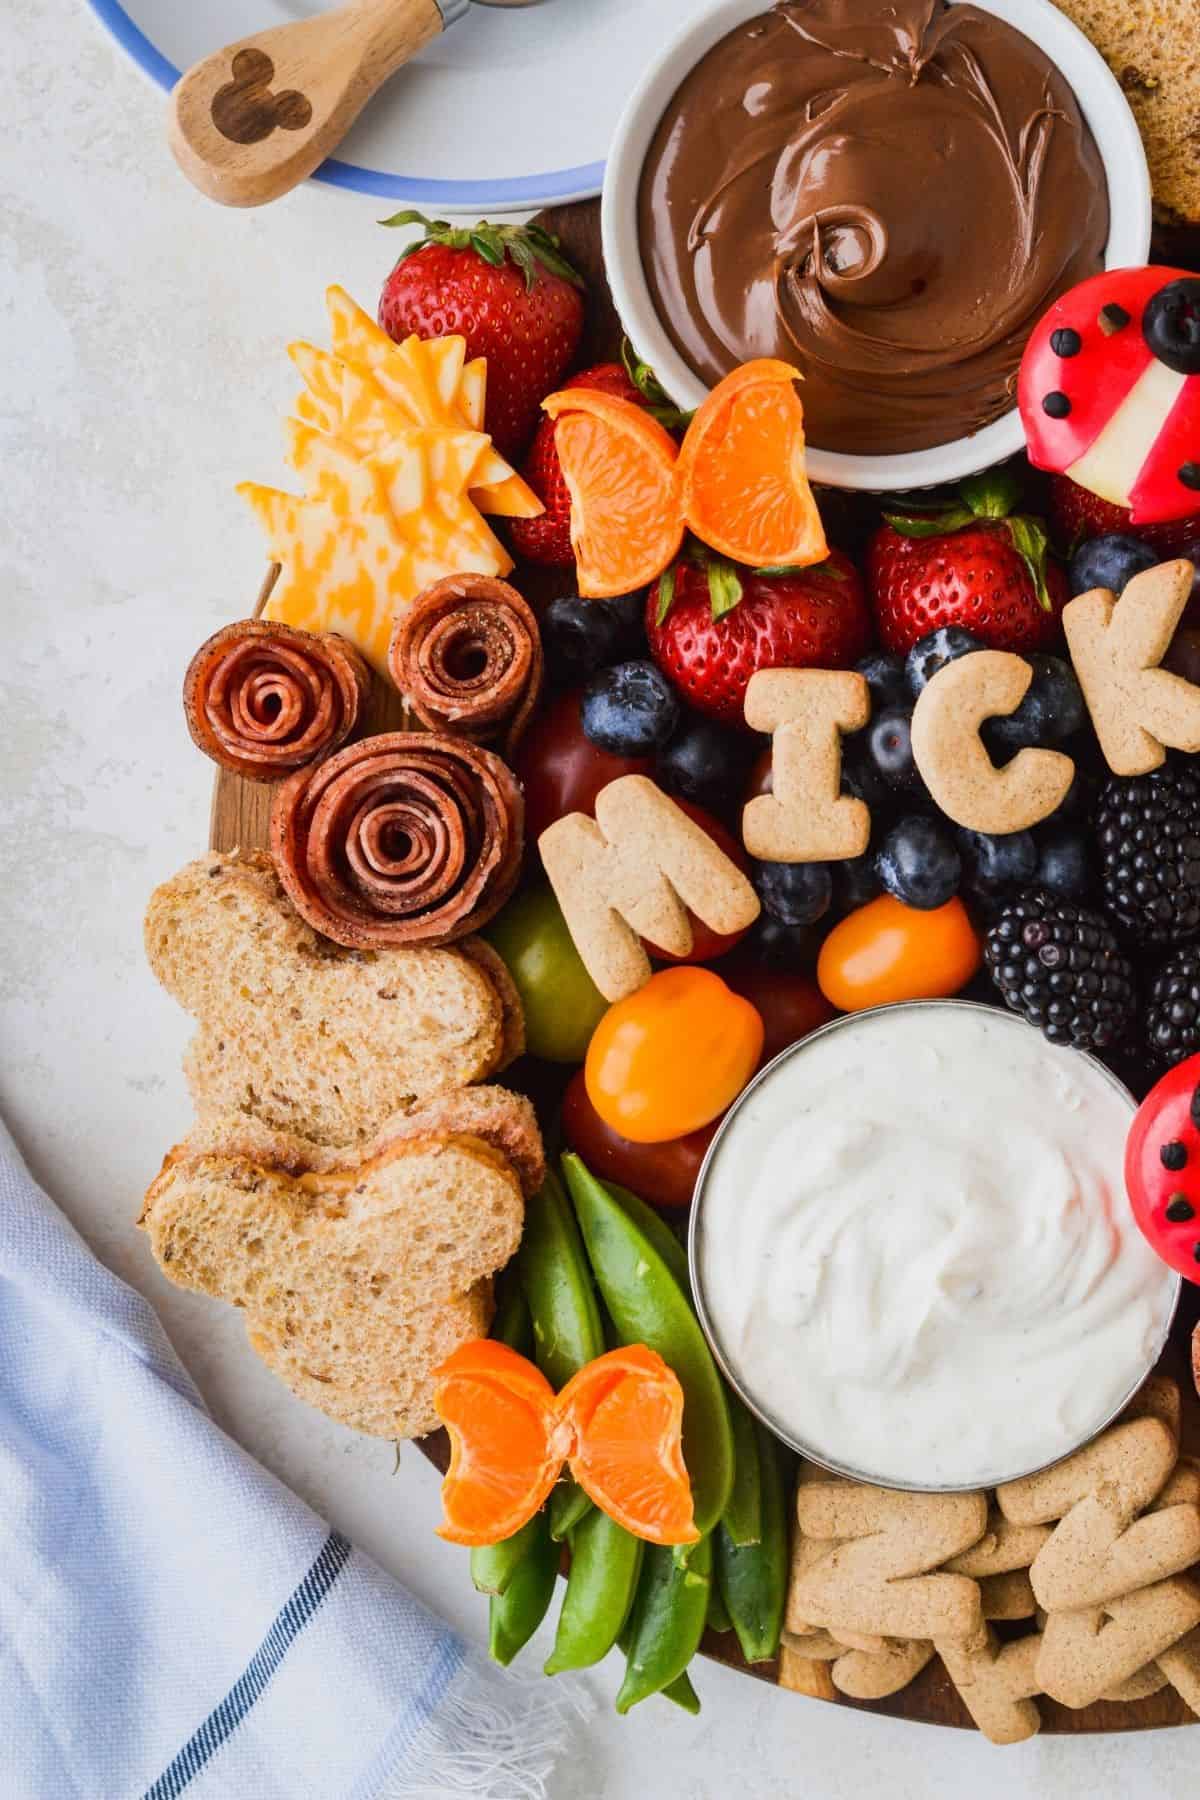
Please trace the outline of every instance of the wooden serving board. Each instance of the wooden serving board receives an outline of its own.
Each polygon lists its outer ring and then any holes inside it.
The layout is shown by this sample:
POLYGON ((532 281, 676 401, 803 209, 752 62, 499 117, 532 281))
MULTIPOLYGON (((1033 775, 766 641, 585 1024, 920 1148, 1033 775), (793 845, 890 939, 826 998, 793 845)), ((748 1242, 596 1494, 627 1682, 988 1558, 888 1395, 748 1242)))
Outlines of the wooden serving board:
MULTIPOLYGON (((619 356, 621 333, 604 276, 597 201, 546 211, 541 221, 560 236, 567 254, 588 280, 590 299, 586 338, 582 353, 584 366, 619 356)), ((937 1658, 906 1690, 880 1702, 854 1702, 834 1691, 825 1664, 804 1664, 810 1695, 844 1706, 927 1724, 975 1729, 971 1720, 937 1658)), ((1044 1699, 1038 1701, 1045 1731, 1056 1733, 1114 1732, 1193 1724, 1197 1721, 1173 1690, 1169 1689, 1138 1703, 1103 1703, 1075 1712, 1044 1699)), ((209 848, 216 850, 265 847, 272 789, 219 771, 212 806, 209 848)), ((1200 1287, 1188 1287, 1162 1371, 1178 1381, 1185 1396, 1185 1445, 1200 1456, 1200 1406, 1190 1374, 1189 1346, 1192 1328, 1200 1317, 1200 1287)), ((766 1682, 778 1682, 778 1664, 746 1665, 738 1652, 734 1635, 707 1633, 702 1653, 766 1682)), ((406 723, 400 697, 376 681, 367 718, 367 733, 399 728, 406 723)), ((517 572, 518 585, 535 604, 563 590, 563 577, 553 571, 531 568, 517 572)), ((1166 242, 1158 252, 1158 260, 1200 266, 1200 235, 1187 242, 1166 242)), ((857 537, 865 524, 855 501, 831 495, 826 519, 845 506, 845 535, 857 537)), ((514 1084, 527 1088, 537 1099, 546 1093, 545 1069, 530 1064, 526 1071, 518 1067, 514 1084)), ((419 1448, 443 1473, 449 1457, 444 1433, 421 1441, 419 1448)))

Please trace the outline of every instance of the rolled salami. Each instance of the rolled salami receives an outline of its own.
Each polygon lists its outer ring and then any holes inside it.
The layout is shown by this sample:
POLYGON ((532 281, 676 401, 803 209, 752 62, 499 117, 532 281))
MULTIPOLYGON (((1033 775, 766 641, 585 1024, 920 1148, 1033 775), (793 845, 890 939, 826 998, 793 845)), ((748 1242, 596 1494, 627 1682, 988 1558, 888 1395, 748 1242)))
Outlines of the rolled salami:
POLYGON ((276 782, 338 749, 355 729, 369 692, 370 672, 355 647, 333 633, 314 634, 282 623, 251 619, 228 625, 209 638, 194 655, 184 678, 183 699, 188 728, 196 745, 222 767, 257 782, 276 782))
POLYGON ((507 755, 514 749, 536 704, 543 678, 543 655, 536 617, 518 592, 502 580, 476 574, 463 574, 439 580, 424 590, 396 622, 389 650, 389 672, 419 719, 430 729, 499 745, 507 755))
POLYGON ((518 879, 523 843, 523 800, 519 784, 498 756, 463 739, 419 732, 382 734, 347 747, 312 770, 298 772, 277 790, 271 812, 271 851, 280 879, 297 910, 314 929, 346 947, 370 949, 410 944, 443 945, 480 929, 510 897, 518 879))

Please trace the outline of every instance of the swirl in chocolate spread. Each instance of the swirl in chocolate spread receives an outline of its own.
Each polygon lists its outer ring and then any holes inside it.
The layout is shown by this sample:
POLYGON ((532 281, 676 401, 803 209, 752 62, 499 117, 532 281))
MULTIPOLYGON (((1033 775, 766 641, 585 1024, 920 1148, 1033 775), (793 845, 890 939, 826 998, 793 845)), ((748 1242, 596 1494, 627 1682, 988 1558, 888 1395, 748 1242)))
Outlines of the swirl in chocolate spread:
POLYGON ((1107 186, 1100 155, 1068 83, 1039 48, 1011 26, 969 4, 942 5, 942 0, 783 0, 721 40, 680 85, 657 128, 644 168, 638 203, 642 253, 655 306, 684 360, 709 383, 753 356, 784 357, 802 367, 808 439, 826 450, 863 453, 912 451, 975 432, 1011 408, 1022 347, 1038 318, 1059 294, 1102 267, 1109 222, 1107 186))

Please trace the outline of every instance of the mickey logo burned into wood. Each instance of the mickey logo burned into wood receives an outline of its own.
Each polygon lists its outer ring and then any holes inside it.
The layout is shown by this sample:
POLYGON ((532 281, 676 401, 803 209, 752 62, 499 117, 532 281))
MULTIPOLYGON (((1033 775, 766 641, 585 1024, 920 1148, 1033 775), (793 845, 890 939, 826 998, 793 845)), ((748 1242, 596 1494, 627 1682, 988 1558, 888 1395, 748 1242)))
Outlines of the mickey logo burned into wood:
POLYGON ((269 86, 275 75, 275 65, 266 52, 250 47, 239 50, 233 58, 231 66, 232 80, 218 90, 212 102, 212 118, 217 130, 230 141, 247 145, 263 141, 277 128, 293 131, 304 129, 312 119, 312 105, 305 95, 294 89, 274 94, 269 86))

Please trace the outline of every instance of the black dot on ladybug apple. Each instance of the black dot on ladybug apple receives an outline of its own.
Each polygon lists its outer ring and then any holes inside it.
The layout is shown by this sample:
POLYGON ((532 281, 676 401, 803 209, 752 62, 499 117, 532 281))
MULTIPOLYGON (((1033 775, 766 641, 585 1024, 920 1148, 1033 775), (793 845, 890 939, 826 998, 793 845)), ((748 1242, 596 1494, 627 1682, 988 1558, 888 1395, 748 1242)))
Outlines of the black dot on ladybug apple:
POLYGON ((1125 328, 1130 323, 1130 313, 1117 303, 1109 303, 1101 308, 1098 317, 1098 324, 1101 331, 1105 336, 1112 336, 1125 328))
POLYGON ((1200 1130, 1200 1085, 1197 1085, 1193 1092, 1189 1110, 1192 1123, 1200 1130))
POLYGON ((1185 1194, 1177 1193, 1171 1195, 1168 1202, 1165 1215, 1167 1220, 1173 1224, 1187 1223, 1195 1217, 1195 1209, 1185 1194))
POLYGON ((1186 375, 1200 373, 1200 277, 1187 277, 1168 283, 1158 290, 1147 303, 1142 316, 1142 334, 1147 345, 1157 360, 1173 371, 1186 375))
POLYGON ((1078 355, 1082 348, 1082 338, 1078 332, 1068 327, 1054 329, 1050 338, 1050 346, 1054 354, 1065 359, 1078 355))
POLYGON ((1178 478, 1182 485, 1192 490, 1200 490, 1200 461, 1187 461, 1181 465, 1178 471, 1178 478))
POLYGON ((1043 411, 1052 419, 1063 419, 1071 413, 1071 402, 1066 394, 1058 390, 1053 390, 1045 395, 1042 402, 1043 411))
POLYGON ((1160 1160, 1164 1168, 1172 1172, 1179 1172, 1186 1166, 1188 1159, 1187 1147, 1179 1140, 1171 1140, 1161 1146, 1160 1153, 1160 1160))

